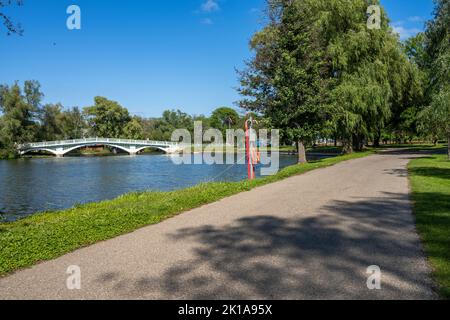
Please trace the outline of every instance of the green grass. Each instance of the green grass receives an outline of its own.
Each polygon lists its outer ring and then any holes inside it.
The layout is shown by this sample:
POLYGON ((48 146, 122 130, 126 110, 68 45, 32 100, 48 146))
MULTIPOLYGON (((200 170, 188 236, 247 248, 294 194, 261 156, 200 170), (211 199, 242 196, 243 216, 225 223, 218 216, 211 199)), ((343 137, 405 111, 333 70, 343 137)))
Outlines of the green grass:
POLYGON ((373 149, 400 149, 412 151, 438 151, 442 150, 444 151, 445 144, 439 144, 435 145, 431 144, 392 144, 390 145, 382 145, 379 147, 373 149))
POLYGON ((440 292, 443 298, 450 299, 450 162, 446 155, 437 155, 414 160, 409 165, 410 178, 412 190, 412 195, 414 203, 414 212, 416 217, 418 230, 424 244, 426 252, 433 269, 433 275, 440 288, 440 292))
POLYGON ((113 200, 77 206, 71 209, 57 212, 40 213, 18 221, 9 223, 0 223, 0 276, 15 270, 32 265, 40 261, 52 259, 79 248, 86 246, 130 232, 144 226, 154 224, 183 212, 259 186, 277 181, 315 169, 330 166, 343 161, 367 156, 372 152, 363 152, 323 160, 302 165, 297 165, 286 168, 275 175, 255 180, 251 182, 247 181, 222 183, 209 183, 171 192, 148 192, 127 194, 113 200))

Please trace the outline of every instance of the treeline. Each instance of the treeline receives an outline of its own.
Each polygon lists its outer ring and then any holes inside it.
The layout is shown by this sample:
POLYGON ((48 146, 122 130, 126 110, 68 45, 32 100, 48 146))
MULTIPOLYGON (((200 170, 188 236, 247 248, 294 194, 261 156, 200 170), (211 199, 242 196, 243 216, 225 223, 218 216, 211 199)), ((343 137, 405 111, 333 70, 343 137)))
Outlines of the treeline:
POLYGON ((187 129, 193 133, 194 129, 194 121, 202 121, 204 130, 211 128, 216 128, 224 131, 230 128, 242 128, 245 120, 233 109, 226 107, 222 107, 215 110, 210 117, 202 115, 193 116, 178 110, 166 110, 160 118, 145 118, 131 115, 129 111, 117 102, 109 100, 104 97, 94 97, 94 106, 89 106, 82 109, 78 107, 66 108, 59 104, 41 104, 43 96, 39 82, 26 80, 22 88, 17 82, 10 86, 6 85, 0 85, 0 158, 12 158, 17 156, 16 146, 23 143, 41 141, 49 141, 75 139, 90 137, 100 137, 134 139, 146 139, 164 141, 170 141, 174 129, 187 129))
MULTIPOLYGON (((450 0, 437 0, 433 20, 428 22, 426 31, 403 43, 390 27, 388 17, 378 0, 369 1, 365 0, 342 1, 330 0, 268 0, 267 25, 253 36, 250 45, 255 54, 253 59, 247 62, 247 68, 240 72, 241 84, 239 91, 244 97, 240 103, 242 108, 263 114, 274 127, 282 129, 282 136, 289 140, 295 140, 301 151, 318 136, 333 137, 343 142, 345 152, 360 150, 369 143, 379 145, 384 140, 408 141, 418 136, 434 140, 450 138, 450 0), (368 12, 369 5, 378 5, 382 9, 378 27, 368 27, 371 23, 368 12)), ((300 152, 299 161, 306 162, 305 153, 300 152)))

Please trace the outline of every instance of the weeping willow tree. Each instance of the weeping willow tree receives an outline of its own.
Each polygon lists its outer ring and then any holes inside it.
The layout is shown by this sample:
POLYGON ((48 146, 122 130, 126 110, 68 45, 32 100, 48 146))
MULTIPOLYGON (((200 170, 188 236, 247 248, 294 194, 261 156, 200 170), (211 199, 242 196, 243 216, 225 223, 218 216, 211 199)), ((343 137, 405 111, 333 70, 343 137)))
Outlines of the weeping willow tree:
POLYGON ((404 52, 397 36, 392 32, 386 12, 381 8, 380 13, 379 28, 372 29, 367 27, 367 22, 360 23, 367 20, 367 4, 375 4, 379 5, 378 1, 353 1, 352 3, 342 0, 334 3, 339 13, 330 21, 330 25, 336 26, 328 50, 332 60, 332 74, 336 77, 337 84, 332 90, 331 106, 334 111, 335 123, 341 135, 344 147, 344 152, 351 152, 355 149, 360 151, 368 140, 372 140, 379 145, 382 131, 393 118, 399 118, 402 113, 415 103, 422 95, 421 83, 417 67, 411 63, 404 52))

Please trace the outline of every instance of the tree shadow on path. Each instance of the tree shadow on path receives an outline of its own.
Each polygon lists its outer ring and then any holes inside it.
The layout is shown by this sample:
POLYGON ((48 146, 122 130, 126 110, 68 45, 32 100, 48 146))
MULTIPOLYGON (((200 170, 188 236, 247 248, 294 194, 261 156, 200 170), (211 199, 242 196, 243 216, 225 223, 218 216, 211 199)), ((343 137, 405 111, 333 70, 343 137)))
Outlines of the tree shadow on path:
POLYGON ((195 243, 193 259, 171 266, 161 275, 130 279, 110 279, 106 275, 102 285, 107 284, 124 296, 137 298, 194 299, 412 299, 433 298, 432 285, 415 230, 407 195, 388 194, 386 198, 356 199, 349 201, 332 201, 317 212, 302 217, 280 218, 275 211, 271 216, 249 216, 220 227, 208 225, 179 230, 169 235, 167 241, 177 241, 181 247, 186 242, 195 243), (367 268, 372 265, 379 265, 383 272, 382 290, 371 291, 367 287, 367 268))

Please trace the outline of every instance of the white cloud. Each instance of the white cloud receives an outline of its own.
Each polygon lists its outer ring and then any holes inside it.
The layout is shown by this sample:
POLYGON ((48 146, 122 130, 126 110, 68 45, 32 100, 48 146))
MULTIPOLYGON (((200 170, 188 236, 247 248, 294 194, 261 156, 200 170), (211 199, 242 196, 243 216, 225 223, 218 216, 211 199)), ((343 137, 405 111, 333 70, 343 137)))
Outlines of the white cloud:
POLYGON ((220 9, 220 7, 217 1, 218 0, 208 0, 201 5, 201 10, 204 12, 212 12, 219 11, 220 9))
POLYGON ((412 16, 408 18, 408 21, 411 22, 423 22, 426 20, 422 17, 418 16, 412 16))
POLYGON ((408 28, 403 25, 403 22, 399 21, 401 22, 396 22, 392 23, 392 26, 393 32, 399 34, 401 40, 405 40, 413 36, 414 36, 420 32, 422 32, 422 30, 418 28, 408 28))
POLYGON ((213 24, 213 20, 209 18, 204 18, 206 19, 202 19, 201 22, 203 24, 207 25, 211 25, 213 24))

